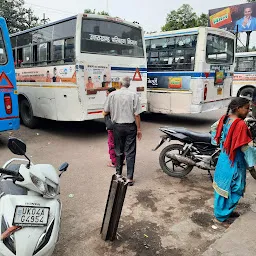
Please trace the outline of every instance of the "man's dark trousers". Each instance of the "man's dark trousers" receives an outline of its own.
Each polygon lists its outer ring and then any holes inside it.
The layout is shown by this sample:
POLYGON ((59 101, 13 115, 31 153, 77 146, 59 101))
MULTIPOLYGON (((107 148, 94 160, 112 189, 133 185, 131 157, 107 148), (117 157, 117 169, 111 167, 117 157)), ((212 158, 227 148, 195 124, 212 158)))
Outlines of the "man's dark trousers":
POLYGON ((136 142, 137 128, 135 123, 117 124, 116 122, 113 129, 115 145, 116 161, 117 159, 116 173, 120 175, 122 174, 123 164, 124 159, 126 158, 127 168, 127 178, 132 180, 133 178, 135 164, 136 150, 136 142))

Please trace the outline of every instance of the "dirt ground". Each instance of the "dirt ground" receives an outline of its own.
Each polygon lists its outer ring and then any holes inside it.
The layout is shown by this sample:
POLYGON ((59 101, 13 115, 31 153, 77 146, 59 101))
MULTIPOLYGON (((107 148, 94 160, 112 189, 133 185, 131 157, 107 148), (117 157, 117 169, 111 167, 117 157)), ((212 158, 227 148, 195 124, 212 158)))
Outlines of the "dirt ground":
MULTIPOLYGON (((162 126, 174 126, 185 127, 197 131, 203 131, 208 132, 210 125, 220 117, 223 111, 197 115, 183 116, 145 115, 142 122, 143 140, 138 145, 135 179, 135 185, 128 189, 119 226, 117 240, 113 242, 105 242, 101 239, 100 231, 111 178, 114 170, 106 166, 108 161, 107 140, 107 135, 104 125, 101 121, 94 121, 78 123, 70 123, 42 121, 39 129, 31 130, 22 126, 20 131, 12 133, 26 142, 28 154, 34 163, 49 163, 57 167, 63 162, 67 161, 70 165, 68 172, 64 174, 61 180, 61 197, 63 204, 62 221, 60 239, 55 251, 54 256, 76 256, 80 255, 97 256, 123 255, 128 256, 149 256, 154 255, 191 256, 200 255, 218 238, 225 232, 225 228, 220 226, 214 222, 212 205, 213 201, 213 190, 207 172, 195 169, 186 177, 182 179, 173 178, 163 173, 159 166, 158 159, 161 149, 155 152, 151 151, 158 144, 160 132, 158 128, 162 126)), ((13 156, 6 147, 8 133, 2 133, 0 137, 0 165, 13 156)), ((246 212, 249 206, 245 204, 240 204, 240 212, 246 212)))

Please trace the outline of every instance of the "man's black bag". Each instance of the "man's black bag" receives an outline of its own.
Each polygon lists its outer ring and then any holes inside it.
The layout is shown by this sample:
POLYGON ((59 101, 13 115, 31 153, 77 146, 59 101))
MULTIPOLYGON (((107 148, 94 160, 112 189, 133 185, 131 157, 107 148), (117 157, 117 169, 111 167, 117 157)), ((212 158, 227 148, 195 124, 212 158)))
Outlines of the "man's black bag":
POLYGON ((107 130, 113 130, 113 121, 112 123, 110 115, 106 115, 105 118, 105 122, 107 130))

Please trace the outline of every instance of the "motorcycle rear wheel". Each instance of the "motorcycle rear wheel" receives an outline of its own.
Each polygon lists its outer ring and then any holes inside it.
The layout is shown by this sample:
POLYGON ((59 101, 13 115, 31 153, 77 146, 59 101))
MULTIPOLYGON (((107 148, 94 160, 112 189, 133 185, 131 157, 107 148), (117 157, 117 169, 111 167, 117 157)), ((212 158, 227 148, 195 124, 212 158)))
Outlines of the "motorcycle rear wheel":
MULTIPOLYGON (((181 155, 183 154, 183 145, 179 144, 173 144, 165 147, 161 152, 159 158, 159 162, 161 167, 164 172, 170 176, 174 177, 181 178, 185 176, 191 172, 193 168, 193 166, 178 162, 179 161, 172 160, 167 156, 166 155, 166 154, 171 152, 174 153, 181 155), (169 163, 171 163, 170 165, 166 165, 169 163)), ((187 157, 189 156, 187 155, 186 155, 187 157)))

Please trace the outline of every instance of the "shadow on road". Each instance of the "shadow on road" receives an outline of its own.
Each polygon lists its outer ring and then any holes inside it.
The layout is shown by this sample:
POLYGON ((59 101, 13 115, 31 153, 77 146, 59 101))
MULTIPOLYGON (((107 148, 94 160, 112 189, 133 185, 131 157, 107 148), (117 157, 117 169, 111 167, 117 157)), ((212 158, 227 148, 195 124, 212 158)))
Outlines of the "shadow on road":
POLYGON ((207 125, 211 125, 217 120, 213 117, 211 118, 207 117, 206 119, 206 115, 200 117, 197 113, 197 115, 175 115, 157 114, 147 113, 142 115, 142 121, 144 122, 153 123, 157 123, 166 125, 177 126, 194 126, 207 125))
POLYGON ((54 121, 41 119, 40 122, 38 130, 44 131, 53 134, 57 134, 62 136, 81 137, 90 137, 96 135, 102 134, 106 134, 106 128, 104 122, 100 120, 87 121, 79 122, 68 122, 54 121))

